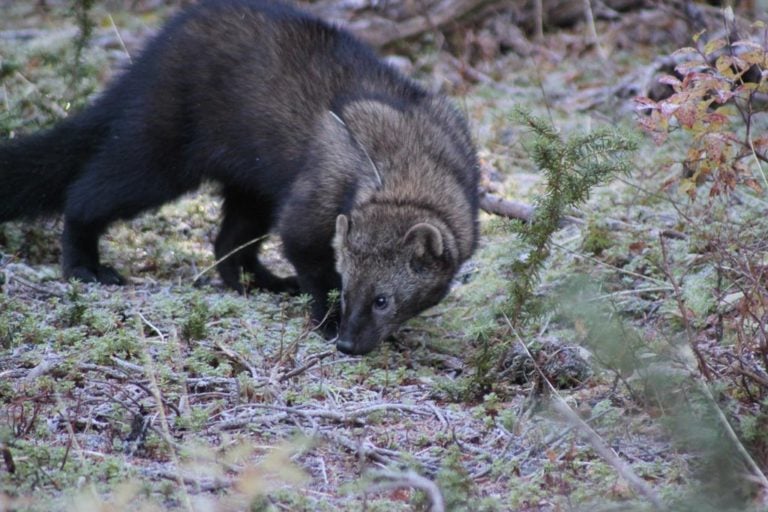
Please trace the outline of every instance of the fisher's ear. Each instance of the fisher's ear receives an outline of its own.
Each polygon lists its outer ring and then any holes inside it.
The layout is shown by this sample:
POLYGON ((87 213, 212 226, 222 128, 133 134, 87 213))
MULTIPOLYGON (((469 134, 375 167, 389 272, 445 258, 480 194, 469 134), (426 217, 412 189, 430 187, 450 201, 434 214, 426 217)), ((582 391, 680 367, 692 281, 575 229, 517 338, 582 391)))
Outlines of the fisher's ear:
POLYGON ((439 229, 432 224, 424 222, 416 224, 410 228, 404 237, 403 242, 406 248, 410 249, 411 255, 411 259, 409 263, 410 269, 416 273, 420 273, 440 262, 444 257, 445 250, 443 236, 439 229))

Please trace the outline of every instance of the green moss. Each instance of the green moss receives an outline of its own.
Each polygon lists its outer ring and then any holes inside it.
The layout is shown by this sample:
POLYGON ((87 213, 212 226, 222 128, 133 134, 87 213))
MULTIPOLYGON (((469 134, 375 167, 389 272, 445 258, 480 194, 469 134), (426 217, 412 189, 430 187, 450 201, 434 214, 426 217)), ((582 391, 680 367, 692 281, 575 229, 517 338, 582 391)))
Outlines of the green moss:
POLYGON ((601 255, 606 250, 611 248, 615 242, 614 241, 611 235, 611 231, 593 222, 588 225, 582 243, 582 250, 597 256, 601 255))

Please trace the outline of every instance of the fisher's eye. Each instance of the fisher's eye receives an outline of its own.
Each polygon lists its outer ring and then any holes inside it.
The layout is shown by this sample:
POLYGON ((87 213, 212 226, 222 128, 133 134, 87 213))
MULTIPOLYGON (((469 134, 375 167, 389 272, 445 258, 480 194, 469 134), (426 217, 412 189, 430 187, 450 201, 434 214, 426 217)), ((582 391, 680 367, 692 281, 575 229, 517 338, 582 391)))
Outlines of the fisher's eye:
POLYGON ((388 300, 387 296, 383 295, 379 295, 375 297, 374 302, 373 304, 375 309, 379 310, 383 310, 387 308, 388 304, 388 300))

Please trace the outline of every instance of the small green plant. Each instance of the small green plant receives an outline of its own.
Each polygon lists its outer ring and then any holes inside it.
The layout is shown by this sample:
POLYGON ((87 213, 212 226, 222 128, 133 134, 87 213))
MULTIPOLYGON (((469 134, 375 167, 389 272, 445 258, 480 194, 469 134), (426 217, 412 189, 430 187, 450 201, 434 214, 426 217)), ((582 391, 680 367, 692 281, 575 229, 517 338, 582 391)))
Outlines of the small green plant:
MULTIPOLYGON (((475 496, 477 490, 470 476, 461 462, 461 451, 454 445, 447 450, 436 475, 435 481, 445 502, 445 510, 466 512, 478 510, 472 506, 474 502, 475 496)), ((430 502, 426 493, 417 491, 414 495, 412 502, 415 510, 431 510, 430 502)))
POLYGON ((605 251, 611 248, 614 242, 611 237, 610 231, 605 227, 591 221, 587 228, 582 244, 582 250, 589 253, 599 256, 605 251))
MULTIPOLYGON (((545 192, 536 202, 535 212, 530 222, 517 221, 510 224, 512 230, 528 249, 527 254, 513 262, 511 266, 513 277, 509 284, 508 300, 498 313, 508 319, 515 329, 522 330, 534 319, 539 317, 547 307, 534 297, 541 270, 545 267, 550 252, 553 234, 560 229, 562 220, 567 211, 588 199, 591 189, 629 171, 629 154, 637 149, 636 141, 628 136, 605 128, 581 135, 573 135, 565 141, 551 124, 518 107, 515 112, 516 120, 531 130, 532 136, 530 153, 536 165, 544 175, 545 192)), ((471 389, 481 393, 493 389, 501 366, 506 359, 512 342, 498 342, 494 336, 484 336, 478 339, 478 346, 470 363, 475 370, 471 389)))
POLYGON ((182 336, 188 340, 200 340, 206 337, 207 331, 206 324, 211 316, 207 302, 197 295, 190 305, 191 308, 188 315, 184 321, 182 328, 182 336))
POLYGON ((70 327, 76 326, 82 323, 83 317, 87 310, 87 307, 83 300, 81 291, 82 285, 80 283, 73 281, 70 286, 67 295, 68 306, 64 314, 64 323, 70 327))
POLYGON ((513 268, 516 277, 510 282, 510 318, 515 325, 522 325, 530 311, 530 302, 541 271, 550 253, 552 235, 560 228, 560 222, 568 210, 586 201, 592 188, 605 183, 618 175, 627 173, 630 167, 628 154, 636 150, 637 144, 633 138, 608 129, 602 129, 581 135, 575 135, 564 141, 553 126, 519 107, 516 111, 516 119, 532 131, 533 141, 530 149, 533 160, 545 177, 545 193, 538 199, 533 219, 529 222, 516 222, 513 226, 514 231, 531 249, 526 258, 517 261, 513 268))
POLYGON ((91 38, 95 24, 92 19, 90 14, 96 0, 75 0, 72 6, 72 16, 74 17, 79 29, 79 33, 74 45, 75 49, 74 64, 72 68, 71 85, 72 89, 77 89, 80 76, 80 70, 82 63, 83 52, 91 38))

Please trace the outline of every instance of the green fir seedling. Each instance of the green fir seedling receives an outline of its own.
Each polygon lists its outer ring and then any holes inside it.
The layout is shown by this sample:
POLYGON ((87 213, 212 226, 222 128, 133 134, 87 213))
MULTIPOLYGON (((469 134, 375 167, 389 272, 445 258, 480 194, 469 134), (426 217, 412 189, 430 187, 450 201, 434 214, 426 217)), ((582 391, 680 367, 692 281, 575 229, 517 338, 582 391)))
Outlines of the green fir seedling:
POLYGON ((197 295, 190 305, 190 310, 189 314, 185 320, 182 329, 182 335, 185 340, 200 340, 206 337, 207 333, 206 323, 208 322, 210 315, 209 307, 206 301, 197 295))
POLYGON ((91 12, 96 0, 76 0, 72 6, 72 14, 79 29, 79 33, 74 45, 75 49, 74 64, 72 68, 71 87, 76 90, 80 80, 83 55, 84 50, 87 46, 91 38, 95 24, 91 17, 91 12))
POLYGON ((83 317, 87 310, 87 306, 84 302, 81 291, 82 284, 74 281, 71 284, 67 294, 67 298, 68 306, 66 310, 64 320, 66 325, 70 327, 79 325, 83 322, 83 317))
POLYGON ((627 135, 608 129, 601 129, 582 135, 573 135, 565 141, 552 125, 521 108, 515 110, 515 118, 530 129, 533 137, 530 149, 532 159, 544 175, 545 193, 537 199, 534 217, 529 223, 519 222, 513 223, 513 230, 531 248, 526 259, 517 261, 513 266, 515 278, 510 284, 510 318, 517 327, 523 324, 530 309, 528 305, 538 282, 540 274, 550 253, 552 236, 561 226, 561 220, 569 210, 585 202, 594 187, 607 183, 617 176, 628 172, 630 165, 628 154, 638 149, 636 141, 627 135))
MULTIPOLYGON (((637 149, 636 141, 629 136, 609 129, 600 129, 584 134, 571 135, 567 140, 548 122, 521 108, 516 108, 514 115, 515 120, 529 128, 532 138, 528 149, 534 162, 544 175, 544 193, 537 198, 533 217, 529 222, 517 221, 510 223, 510 228, 528 249, 526 256, 513 262, 511 268, 514 276, 509 285, 508 301, 499 309, 499 315, 507 319, 512 327, 520 332, 551 308, 535 299, 535 291, 550 253, 553 235, 561 228, 561 222, 567 212, 585 202, 594 187, 607 183, 615 177, 628 172, 630 165, 628 155, 637 149)), ((478 337, 478 347, 470 364, 476 370, 467 394, 483 394, 493 389, 504 366, 513 340, 507 336, 502 343, 492 336, 478 337)))

